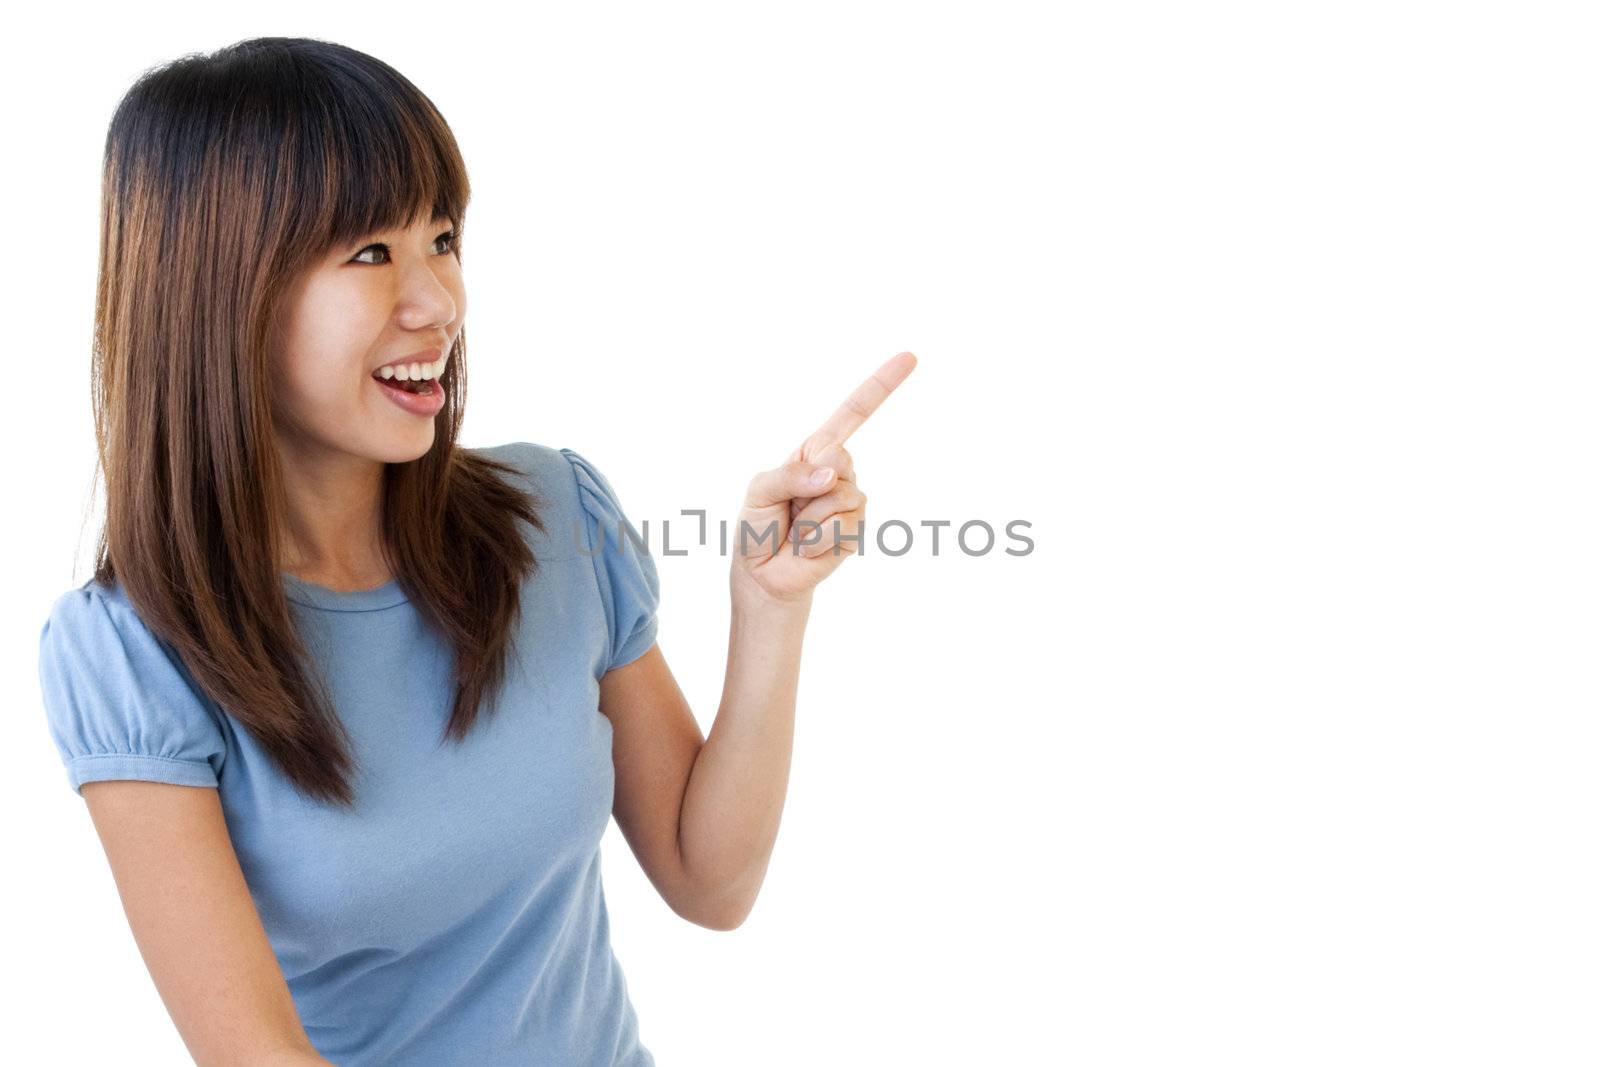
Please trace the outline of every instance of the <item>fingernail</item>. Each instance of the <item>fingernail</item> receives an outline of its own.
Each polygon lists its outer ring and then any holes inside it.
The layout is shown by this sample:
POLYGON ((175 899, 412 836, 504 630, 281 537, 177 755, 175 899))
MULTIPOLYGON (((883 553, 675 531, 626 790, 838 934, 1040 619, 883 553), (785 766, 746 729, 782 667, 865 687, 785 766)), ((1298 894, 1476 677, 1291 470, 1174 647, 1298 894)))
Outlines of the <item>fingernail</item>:
POLYGON ((818 486, 825 485, 831 478, 834 472, 832 468, 824 467, 815 472, 812 476, 811 483, 818 486))

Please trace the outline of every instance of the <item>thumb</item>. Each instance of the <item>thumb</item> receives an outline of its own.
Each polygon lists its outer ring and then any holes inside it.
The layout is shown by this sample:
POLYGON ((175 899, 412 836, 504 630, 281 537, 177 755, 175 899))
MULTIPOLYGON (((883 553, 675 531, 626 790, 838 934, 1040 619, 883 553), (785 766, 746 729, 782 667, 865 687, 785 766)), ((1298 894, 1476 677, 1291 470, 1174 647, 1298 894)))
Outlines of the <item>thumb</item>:
POLYGON ((836 482, 837 474, 832 467, 796 460, 756 475, 748 485, 745 503, 746 509, 757 510, 787 505, 790 500, 797 498, 812 498, 829 490, 836 482))

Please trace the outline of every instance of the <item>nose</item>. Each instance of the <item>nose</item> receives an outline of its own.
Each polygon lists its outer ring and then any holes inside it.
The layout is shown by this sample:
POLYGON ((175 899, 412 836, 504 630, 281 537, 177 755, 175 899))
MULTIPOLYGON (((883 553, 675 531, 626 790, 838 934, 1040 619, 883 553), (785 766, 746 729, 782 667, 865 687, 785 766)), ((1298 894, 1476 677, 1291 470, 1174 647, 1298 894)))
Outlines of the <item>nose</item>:
POLYGON ((420 264, 410 270, 405 278, 401 314, 402 324, 410 331, 446 331, 449 324, 458 321, 464 309, 464 292, 456 285, 447 284, 447 280, 440 277, 430 265, 420 264))

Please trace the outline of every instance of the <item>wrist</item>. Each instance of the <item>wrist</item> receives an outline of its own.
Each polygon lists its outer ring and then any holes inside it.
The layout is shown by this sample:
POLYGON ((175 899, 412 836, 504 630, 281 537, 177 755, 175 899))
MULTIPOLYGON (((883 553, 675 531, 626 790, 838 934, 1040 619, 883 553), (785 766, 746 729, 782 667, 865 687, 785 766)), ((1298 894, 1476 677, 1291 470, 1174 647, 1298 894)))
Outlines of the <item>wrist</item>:
POLYGON ((803 618, 808 615, 813 601, 814 587, 792 597, 781 597, 768 593, 746 574, 736 570, 730 583, 730 591, 733 608, 737 614, 769 617, 794 617, 803 618))

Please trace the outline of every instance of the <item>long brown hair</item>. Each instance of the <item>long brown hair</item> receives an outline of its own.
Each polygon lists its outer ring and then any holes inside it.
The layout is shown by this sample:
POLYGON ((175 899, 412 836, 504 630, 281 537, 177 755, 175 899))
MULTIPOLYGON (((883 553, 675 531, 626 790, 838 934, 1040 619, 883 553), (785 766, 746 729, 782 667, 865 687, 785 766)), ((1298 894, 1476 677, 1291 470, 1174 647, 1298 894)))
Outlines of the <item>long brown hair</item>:
MULTIPOLYGON (((190 54, 142 74, 116 108, 105 142, 99 267, 91 377, 99 467, 105 478, 107 513, 96 553, 95 579, 119 584, 145 624, 179 656, 200 688, 244 727, 304 795, 349 807, 354 804, 352 742, 290 616, 279 566, 283 485, 274 438, 268 357, 283 296, 299 272, 334 246, 435 213, 463 228, 471 188, 453 133, 430 100, 390 66, 356 50, 315 39, 270 37, 240 41, 209 54, 190 54)), ((498 697, 520 611, 520 586, 538 566, 518 520, 542 531, 541 500, 515 485, 515 469, 456 446, 466 391, 465 333, 459 331, 442 383, 446 396, 430 451, 413 462, 385 465, 384 555, 402 590, 455 654, 454 709, 441 740, 464 740, 484 700, 498 697)))

